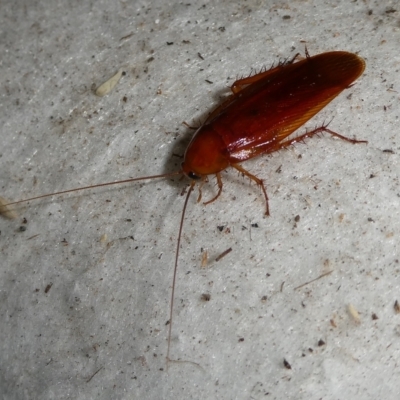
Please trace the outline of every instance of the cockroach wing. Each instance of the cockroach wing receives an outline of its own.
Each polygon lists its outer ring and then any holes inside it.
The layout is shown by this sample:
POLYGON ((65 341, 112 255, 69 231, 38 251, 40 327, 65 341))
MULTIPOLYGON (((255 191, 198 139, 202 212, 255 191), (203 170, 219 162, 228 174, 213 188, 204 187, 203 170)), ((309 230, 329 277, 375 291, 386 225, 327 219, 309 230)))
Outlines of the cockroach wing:
POLYGON ((260 78, 241 90, 226 101, 226 107, 218 107, 219 115, 212 114, 212 118, 207 120, 205 125, 212 125, 212 129, 220 135, 226 145, 229 161, 233 163, 246 160, 261 154, 273 152, 280 148, 279 144, 288 136, 311 118, 360 76, 364 70, 365 64, 363 59, 354 54, 345 52, 328 52, 305 59, 301 61, 277 67, 268 74, 260 74, 260 78))

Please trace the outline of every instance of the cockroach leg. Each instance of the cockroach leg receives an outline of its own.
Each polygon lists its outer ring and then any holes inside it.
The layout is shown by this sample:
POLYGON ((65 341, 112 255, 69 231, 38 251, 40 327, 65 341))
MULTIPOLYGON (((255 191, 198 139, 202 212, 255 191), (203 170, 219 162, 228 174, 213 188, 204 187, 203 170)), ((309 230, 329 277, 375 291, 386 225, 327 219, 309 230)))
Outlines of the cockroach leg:
POLYGON ((204 185, 204 184, 208 182, 208 180, 207 176, 203 176, 199 185, 199 194, 197 200, 197 202, 200 202, 202 198, 202 189, 204 185))
POLYGON ((310 138, 315 135, 325 132, 330 134, 335 137, 339 138, 339 139, 347 141, 354 144, 361 143, 369 143, 364 140, 358 140, 349 138, 339 134, 329 129, 325 125, 315 129, 307 132, 299 136, 292 139, 277 143, 272 149, 268 151, 268 153, 282 149, 287 147, 291 145, 302 141, 307 138, 310 138))
POLYGON ((248 177, 252 180, 259 186, 260 186, 264 194, 266 203, 266 215, 269 216, 269 201, 266 190, 263 180, 260 179, 243 168, 241 165, 237 164, 232 164, 230 165, 244 175, 248 177))
POLYGON ((205 205, 207 205, 213 202, 219 197, 222 192, 223 184, 220 172, 216 173, 217 182, 219 190, 218 191, 217 195, 215 197, 208 201, 203 203, 205 205))
POLYGON ((362 140, 352 139, 339 134, 323 126, 324 127, 319 128, 321 132, 326 132, 338 138, 349 142, 354 144, 361 143, 368 143, 368 141, 364 140, 362 140))

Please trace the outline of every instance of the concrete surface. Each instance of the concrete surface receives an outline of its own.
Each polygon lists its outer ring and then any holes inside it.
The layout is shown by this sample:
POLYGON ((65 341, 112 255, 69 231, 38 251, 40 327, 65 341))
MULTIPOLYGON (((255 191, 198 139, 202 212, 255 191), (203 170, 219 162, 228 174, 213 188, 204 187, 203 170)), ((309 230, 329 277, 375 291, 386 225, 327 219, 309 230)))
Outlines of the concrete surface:
MULTIPOLYGON (((0 19, 0 174, 1 196, 14 200, 86 185, 177 170, 192 131, 181 122, 195 125, 218 103, 234 79, 303 51, 306 43, 311 55, 333 50, 348 50, 365 58, 368 66, 363 76, 308 124, 309 128, 334 118, 330 127, 341 134, 368 140, 368 145, 352 145, 324 135, 280 153, 246 162, 246 168, 267 182, 272 217, 263 217, 263 197, 257 188, 231 170, 223 174, 225 192, 210 206, 196 204, 197 192, 189 201, 180 254, 170 358, 188 362, 166 364, 169 310, 176 241, 184 198, 179 195, 188 183, 177 179, 162 179, 35 201, 20 207, 17 220, 0 219, 0 399, 397 399, 400 392, 400 317, 393 305, 400 297, 399 265, 400 203, 399 172, 400 10, 396 2, 303 1, 299 2, 263 1, 151 1, 81 1, 69 2, 55 1, 2 1, 0 19), (99 99, 93 90, 122 68, 126 74, 111 93, 99 99), (214 259, 230 246, 233 251, 218 262, 214 259), (208 255, 207 268, 201 268, 203 249, 208 255), (349 304, 359 313, 359 320, 349 312, 349 304)), ((205 200, 216 192, 213 177, 203 191, 205 200)))

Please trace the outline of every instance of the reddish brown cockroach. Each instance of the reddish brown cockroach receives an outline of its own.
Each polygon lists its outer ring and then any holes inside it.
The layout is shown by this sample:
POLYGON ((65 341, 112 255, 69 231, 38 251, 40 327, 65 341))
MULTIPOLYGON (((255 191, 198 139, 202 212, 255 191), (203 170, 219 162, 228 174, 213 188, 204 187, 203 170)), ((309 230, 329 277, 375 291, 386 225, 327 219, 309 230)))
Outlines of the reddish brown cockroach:
POLYGON ((257 156, 275 152, 314 135, 325 132, 351 143, 360 143, 364 142, 348 138, 332 131, 325 125, 290 139, 288 137, 317 113, 345 89, 349 87, 364 72, 365 64, 363 59, 352 53, 338 51, 324 53, 311 57, 306 53, 306 59, 296 62, 295 57, 290 61, 249 77, 235 81, 231 87, 232 95, 214 110, 196 132, 186 150, 181 169, 174 172, 88 186, 34 197, 6 204, 8 206, 45 197, 98 187, 142 180, 184 175, 190 179, 190 184, 183 207, 179 228, 171 293, 167 356, 170 361, 170 353, 174 298, 179 251, 184 218, 188 200, 196 182, 204 182, 208 175, 215 174, 218 186, 218 192, 215 197, 203 204, 209 204, 221 195, 223 184, 220 172, 231 166, 255 182, 262 189, 266 203, 266 214, 269 215, 268 197, 263 181, 243 168, 239 163, 257 156))

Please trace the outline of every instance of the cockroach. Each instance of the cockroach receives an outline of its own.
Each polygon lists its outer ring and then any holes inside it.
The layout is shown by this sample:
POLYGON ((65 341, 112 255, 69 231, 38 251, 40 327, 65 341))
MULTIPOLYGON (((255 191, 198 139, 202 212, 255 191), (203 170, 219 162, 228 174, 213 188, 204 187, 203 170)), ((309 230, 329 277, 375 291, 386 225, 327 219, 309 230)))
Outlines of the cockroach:
POLYGON ((252 174, 242 167, 240 163, 258 156, 276 152, 311 137, 324 132, 351 143, 366 143, 366 141, 351 139, 331 130, 325 125, 299 135, 293 138, 287 138, 322 109, 345 89, 349 88, 356 79, 363 73, 365 66, 364 60, 355 54, 342 51, 328 52, 313 56, 309 55, 306 48, 306 57, 297 62, 298 54, 292 59, 250 76, 236 80, 231 87, 232 94, 209 114, 205 121, 196 131, 186 150, 180 171, 99 184, 42 195, 10 203, 7 206, 51 196, 100 187, 130 182, 183 175, 189 178, 190 182, 182 210, 178 233, 171 293, 168 338, 166 357, 167 363, 171 361, 170 356, 174 301, 179 251, 184 219, 189 198, 196 183, 200 181, 200 190, 209 175, 215 175, 218 188, 217 194, 203 204, 208 204, 216 200, 221 194, 223 186, 221 172, 230 166, 256 183, 262 190, 266 205, 265 214, 269 215, 268 195, 263 180, 252 174))

